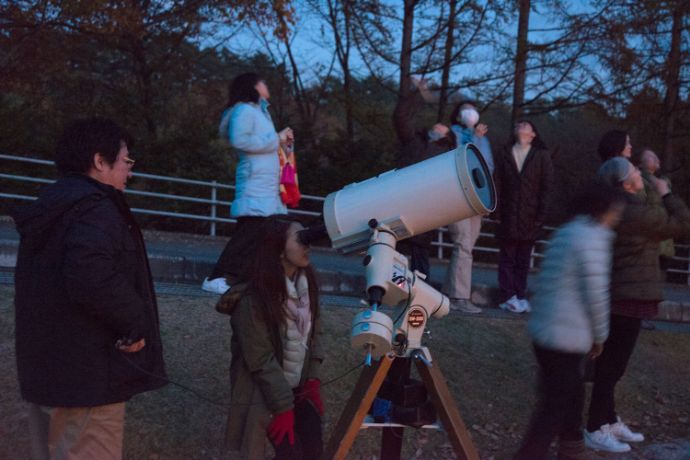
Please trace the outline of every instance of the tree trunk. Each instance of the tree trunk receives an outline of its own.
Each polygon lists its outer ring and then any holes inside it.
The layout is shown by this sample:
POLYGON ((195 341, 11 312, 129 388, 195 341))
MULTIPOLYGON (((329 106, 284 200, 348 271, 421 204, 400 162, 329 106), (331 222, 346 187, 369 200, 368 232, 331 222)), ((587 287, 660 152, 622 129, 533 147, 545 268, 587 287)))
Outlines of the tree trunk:
POLYGON ((664 119, 664 148, 662 154, 661 165, 663 170, 667 171, 673 168, 673 140, 675 117, 675 110, 679 94, 680 81, 682 25, 684 16, 681 6, 684 2, 677 2, 674 12, 672 11, 673 16, 671 36, 671 45, 666 66, 666 91, 664 99, 663 113, 664 119))
POLYGON ((530 0, 519 0, 519 14, 517 40, 517 45, 515 61, 514 86, 513 95, 513 104, 511 118, 511 124, 514 124, 522 114, 523 107, 526 75, 526 68, 529 45, 528 40, 530 5, 530 0))
POLYGON ((403 28, 400 61, 400 81, 399 98, 406 99, 411 91, 410 85, 412 45, 412 41, 414 22, 414 9, 418 0, 404 0, 404 9, 403 28))
POLYGON ((353 105, 351 90, 351 74, 349 66, 350 49, 351 45, 350 37, 351 27, 351 7, 349 0, 344 0, 343 5, 345 42, 340 44, 343 48, 342 53, 341 66, 344 76, 343 87, 345 108, 346 120, 346 132, 348 142, 354 142, 354 136, 353 105))
POLYGON ((354 133, 353 110, 353 103, 351 95, 351 77, 350 73, 349 68, 343 68, 344 77, 343 86, 345 110, 346 122, 346 126, 347 142, 354 142, 354 133))
POLYGON ((157 124, 156 126, 153 104, 154 98, 151 77, 152 73, 147 61, 144 45, 140 40, 134 39, 131 44, 131 48, 133 59, 135 63, 134 67, 136 76, 137 77, 141 108, 141 113, 146 125, 149 141, 155 141, 157 137, 157 124))
POLYGON ((439 122, 443 122, 448 96, 448 87, 451 64, 452 53, 454 42, 455 19, 457 0, 450 0, 448 26, 445 47, 444 61, 443 65, 437 120, 439 122))

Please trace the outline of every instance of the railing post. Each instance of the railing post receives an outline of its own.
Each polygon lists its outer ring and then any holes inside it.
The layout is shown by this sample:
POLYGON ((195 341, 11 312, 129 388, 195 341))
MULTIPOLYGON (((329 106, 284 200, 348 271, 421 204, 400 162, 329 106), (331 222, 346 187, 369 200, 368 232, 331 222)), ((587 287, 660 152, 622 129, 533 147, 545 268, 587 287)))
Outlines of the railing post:
POLYGON ((211 221, 210 232, 210 236, 216 236, 216 226, 217 208, 216 202, 217 200, 217 189, 216 187, 217 181, 213 180, 212 182, 211 197, 212 202, 211 207, 211 212, 210 217, 215 220, 211 221))
POLYGON ((534 258, 536 247, 537 242, 535 240, 535 243, 533 244, 530 256, 530 262, 529 267, 531 271, 534 267, 535 257, 534 258))
POLYGON ((438 245, 437 252, 437 257, 439 260, 443 260, 443 245, 442 247, 443 239, 443 235, 442 228, 438 228, 437 231, 437 241, 438 245))

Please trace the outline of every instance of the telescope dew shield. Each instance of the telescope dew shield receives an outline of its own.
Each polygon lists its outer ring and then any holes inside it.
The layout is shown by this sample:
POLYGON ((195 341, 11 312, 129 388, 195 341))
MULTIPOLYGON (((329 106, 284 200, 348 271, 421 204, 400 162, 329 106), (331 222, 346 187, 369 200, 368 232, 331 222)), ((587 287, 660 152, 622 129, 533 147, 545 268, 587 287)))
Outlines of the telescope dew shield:
POLYGON ((496 208, 496 196, 494 184, 489 169, 477 147, 472 144, 466 144, 456 149, 404 168, 390 171, 359 183, 350 184, 326 197, 323 210, 325 224, 333 247, 342 251, 356 250, 367 246, 370 235, 369 220, 375 218, 394 232, 398 241, 476 215, 486 215, 496 208))

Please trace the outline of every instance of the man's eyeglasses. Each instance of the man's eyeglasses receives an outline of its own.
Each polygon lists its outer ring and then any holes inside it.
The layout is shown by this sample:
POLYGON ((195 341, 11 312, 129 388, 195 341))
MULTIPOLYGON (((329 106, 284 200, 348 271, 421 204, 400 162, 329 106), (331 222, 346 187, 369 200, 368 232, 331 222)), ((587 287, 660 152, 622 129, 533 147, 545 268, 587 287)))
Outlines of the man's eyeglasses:
POLYGON ((128 165, 128 166, 133 167, 135 163, 135 160, 127 157, 122 160, 128 165))

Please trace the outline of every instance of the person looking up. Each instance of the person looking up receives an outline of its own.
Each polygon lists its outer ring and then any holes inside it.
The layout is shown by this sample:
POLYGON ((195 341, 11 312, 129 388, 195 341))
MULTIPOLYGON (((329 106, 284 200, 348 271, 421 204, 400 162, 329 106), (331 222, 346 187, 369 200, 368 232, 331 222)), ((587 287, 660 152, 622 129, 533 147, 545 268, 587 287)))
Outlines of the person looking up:
POLYGON ((630 159, 632 154, 632 146, 629 135, 626 131, 620 130, 610 130, 603 135, 599 142, 597 150, 602 162, 617 156, 621 156, 627 159, 630 159))
MULTIPOLYGON (((450 239, 453 244, 453 249, 449 264, 443 289, 450 300, 450 308, 465 313, 481 313, 481 309, 472 303, 471 298, 473 257, 472 252, 480 233, 483 216, 477 215, 460 221, 452 223, 447 226, 450 239)), ((480 116, 474 103, 464 100, 457 105, 451 115, 451 127, 458 142, 458 148, 470 142, 477 146, 492 175, 494 171, 494 162, 490 144, 486 135, 488 131, 488 125, 479 122, 480 116)))
POLYGON ((530 311, 531 307, 526 297, 527 283, 531 254, 536 240, 542 229, 548 210, 553 179, 553 168, 550 155, 534 124, 526 120, 519 120, 515 125, 509 143, 496 158, 496 167, 494 175, 498 201, 495 213, 499 220, 497 235, 500 244, 499 255, 498 282, 501 293, 500 308, 513 313, 521 313, 530 311))
POLYGON ((246 73, 238 76, 230 83, 229 98, 222 116, 219 130, 221 135, 237 153, 239 158, 235 175, 235 196, 231 208, 231 217, 238 220, 230 240, 226 245, 209 277, 203 281, 202 290, 223 294, 233 282, 240 281, 246 268, 246 262, 251 259, 256 247, 256 236, 265 219, 270 216, 287 214, 287 209, 280 197, 280 161, 278 149, 281 144, 288 146, 294 142, 293 131, 288 127, 277 133, 268 110, 270 93, 264 79, 255 73, 246 73))
POLYGON ((668 238, 686 235, 690 232, 690 213, 681 199, 672 194, 667 182, 661 179, 653 179, 653 184, 662 201, 662 206, 647 205, 644 195, 640 193, 644 187, 640 171, 624 157, 616 156, 604 162, 596 173, 600 180, 625 192, 626 206, 620 223, 616 229, 611 276, 611 308, 610 331, 601 356, 595 361, 594 378, 586 430, 584 434, 585 443, 589 448, 610 452, 625 452, 630 450, 629 442, 640 442, 644 440, 643 434, 634 432, 623 422, 616 409, 615 390, 617 384, 624 374, 638 338, 642 319, 654 318, 657 314, 659 302, 663 299, 663 294, 658 255, 659 242, 668 238))

